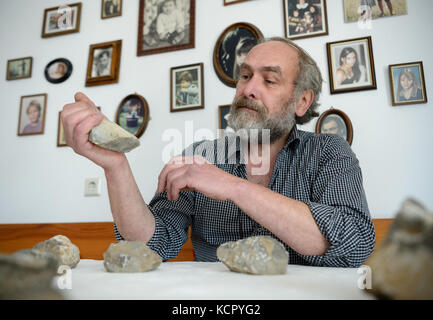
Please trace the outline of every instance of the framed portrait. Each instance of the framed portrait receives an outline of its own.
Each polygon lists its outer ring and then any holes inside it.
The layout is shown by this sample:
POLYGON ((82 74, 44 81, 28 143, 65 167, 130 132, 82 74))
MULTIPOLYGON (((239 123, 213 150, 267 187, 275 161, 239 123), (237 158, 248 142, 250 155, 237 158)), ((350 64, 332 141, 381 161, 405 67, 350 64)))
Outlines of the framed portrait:
POLYGON ((20 106, 18 126, 18 136, 22 136, 38 134, 43 134, 44 132, 45 119, 47 98, 47 94, 43 93, 45 94, 40 94, 24 96, 21 97, 20 106))
POLYGON ((101 0, 101 19, 105 19, 110 18, 117 17, 122 15, 122 4, 123 0, 101 0))
POLYGON ((324 112, 323 112, 317 121, 315 131, 316 133, 331 134, 336 134, 340 136, 344 139, 351 145, 353 140, 353 129, 352 124, 348 116, 342 111, 337 109, 332 108, 324 112))
POLYGON ((328 64, 331 94, 349 92, 353 91, 377 89, 375 72, 371 37, 353 39, 328 43, 327 42, 328 64))
POLYGON ((116 112, 115 118, 115 122, 124 129, 134 135, 138 138, 142 136, 147 126, 149 119, 149 110, 147 102, 142 96, 135 93, 127 96, 121 101, 116 112))
POLYGON ((68 60, 64 58, 58 58, 48 63, 44 70, 45 78, 51 83, 55 83, 53 84, 61 83, 65 81, 69 78, 72 73, 73 67, 72 68, 72 63, 68 60))
POLYGON ((122 40, 115 41, 90 45, 86 81, 86 86, 92 86, 109 84, 118 82, 121 54, 122 40))
POLYGON ((250 0, 224 0, 224 6, 225 6, 238 3, 248 1, 250 0))
POLYGON ((218 108, 218 129, 219 127, 218 136, 221 137, 224 133, 233 132, 235 131, 230 127, 229 127, 227 122, 230 115, 230 112, 231 104, 226 104, 228 105, 220 105, 218 108))
POLYGON ((390 65, 389 68, 390 81, 391 85, 392 103, 393 106, 413 104, 427 103, 427 95, 423 68, 423 64, 421 61, 415 62, 400 64, 390 65))
POLYGON ((171 99, 170 108, 170 112, 184 111, 198 109, 204 109, 203 63, 197 63, 199 64, 194 64, 170 68, 170 95, 171 99))
POLYGON ((137 48, 137 56, 160 53, 191 48, 195 48, 195 0, 140 0, 139 11, 138 35, 137 48))
POLYGON ((49 8, 44 10, 44 15, 42 31, 42 38, 57 36, 67 34, 79 32, 80 26, 81 9, 82 5, 81 3, 75 3, 73 4, 63 5, 56 7, 49 8))
POLYGON ((32 64, 33 58, 31 57, 23 57, 25 58, 21 58, 9 60, 8 59, 7 66, 6 80, 15 80, 19 79, 30 78, 32 74, 32 64))
POLYGON ((344 18, 346 23, 355 22, 360 23, 364 21, 372 21, 370 20, 386 17, 404 15, 408 14, 407 5, 407 0, 344 0, 344 18))
POLYGON ((215 45, 213 55, 213 65, 219 79, 228 86, 235 87, 240 74, 240 66, 244 61, 250 49, 260 41, 264 37, 260 30, 250 23, 240 22, 231 25, 225 29, 219 37, 215 45))
POLYGON ((285 29, 285 36, 290 39, 298 39, 319 36, 328 35, 328 30, 327 11, 326 0, 317 0, 301 3, 297 0, 283 0, 285 29))

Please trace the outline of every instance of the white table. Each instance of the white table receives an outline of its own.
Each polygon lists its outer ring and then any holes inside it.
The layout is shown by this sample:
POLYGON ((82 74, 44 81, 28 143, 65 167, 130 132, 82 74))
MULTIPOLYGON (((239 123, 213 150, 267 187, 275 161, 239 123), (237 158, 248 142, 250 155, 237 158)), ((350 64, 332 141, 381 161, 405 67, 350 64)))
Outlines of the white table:
MULTIPOLYGON (((105 271, 102 260, 81 260, 77 266, 71 271, 71 280, 72 288, 59 290, 66 299, 110 299, 181 300, 250 300, 327 299, 374 299, 371 295, 358 288, 358 280, 361 276, 356 269, 346 268, 328 268, 288 265, 286 275, 263 276, 251 275, 231 272, 221 263, 189 262, 170 262, 162 263, 157 270, 141 273, 110 273, 105 271)), ((56 286, 60 278, 56 278, 56 286)))

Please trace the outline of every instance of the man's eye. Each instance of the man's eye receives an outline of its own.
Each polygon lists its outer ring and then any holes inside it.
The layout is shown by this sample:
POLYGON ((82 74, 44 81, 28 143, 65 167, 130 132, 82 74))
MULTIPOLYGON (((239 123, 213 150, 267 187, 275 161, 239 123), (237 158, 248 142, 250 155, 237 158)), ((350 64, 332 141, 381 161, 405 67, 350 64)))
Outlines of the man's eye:
POLYGON ((240 78, 245 80, 249 78, 249 75, 245 74, 241 74, 240 77, 240 78))
POLYGON ((269 79, 265 79, 265 82, 268 84, 273 84, 276 82, 274 81, 269 79))

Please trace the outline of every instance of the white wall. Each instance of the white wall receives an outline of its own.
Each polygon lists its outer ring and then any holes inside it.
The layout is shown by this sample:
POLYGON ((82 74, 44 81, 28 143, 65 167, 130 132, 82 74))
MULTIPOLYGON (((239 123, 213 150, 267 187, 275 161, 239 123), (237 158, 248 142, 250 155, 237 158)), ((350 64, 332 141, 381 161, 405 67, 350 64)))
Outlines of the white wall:
MULTIPOLYGON (((205 128, 217 130, 218 105, 230 103, 235 91, 218 80, 212 65, 213 47, 220 33, 230 24, 242 21, 254 24, 267 36, 284 36, 282 0, 256 0, 223 7, 223 0, 196 0, 196 36, 194 49, 137 57, 136 46, 139 0, 124 0, 123 16, 101 21, 99 0, 83 0, 80 33, 41 39, 42 20, 44 9, 76 1, 44 0, 2 0, 0 4, 0 106, 2 113, 0 129, 0 223, 25 223, 112 221, 105 181, 101 197, 84 197, 84 178, 89 177, 104 177, 102 170, 89 161, 74 154, 70 148, 56 146, 58 113, 65 104, 73 101, 73 94, 79 90, 89 95, 112 120, 119 102, 127 95, 135 92, 144 96, 150 107, 151 120, 141 140, 142 146, 128 154, 138 184, 146 201, 150 200, 156 189, 157 177, 163 166, 161 154, 165 145, 160 138, 166 128, 178 128, 183 131, 185 120, 194 120, 194 129, 205 128), (169 67, 204 62, 205 110, 169 113, 169 67), (89 44, 123 39, 119 83, 88 88, 84 86, 89 44), (17 136, 20 96, 47 92, 48 98, 45 131, 44 135, 17 136), (47 83, 43 74, 46 64, 57 57, 65 57, 73 63, 74 70, 70 79, 59 85, 47 83), (33 56, 33 76, 29 79, 5 81, 7 59, 33 56)), ((392 107, 388 75, 388 65, 422 60, 424 64, 428 96, 433 102, 433 77, 431 72, 433 64, 432 21, 433 2, 429 0, 408 0, 408 15, 374 20, 372 31, 358 29, 356 23, 344 24, 343 0, 328 0, 329 35, 296 41, 316 58, 326 80, 323 90, 321 112, 332 106, 342 110, 350 117, 354 128, 354 140, 352 146, 360 161, 364 177, 364 184, 373 218, 392 218, 405 197, 413 195, 433 210, 433 144, 431 127, 433 118, 433 103, 408 106, 392 107), (372 35, 378 90, 330 95, 326 54, 326 42, 362 37, 372 35)), ((313 132, 316 120, 300 128, 313 132)))

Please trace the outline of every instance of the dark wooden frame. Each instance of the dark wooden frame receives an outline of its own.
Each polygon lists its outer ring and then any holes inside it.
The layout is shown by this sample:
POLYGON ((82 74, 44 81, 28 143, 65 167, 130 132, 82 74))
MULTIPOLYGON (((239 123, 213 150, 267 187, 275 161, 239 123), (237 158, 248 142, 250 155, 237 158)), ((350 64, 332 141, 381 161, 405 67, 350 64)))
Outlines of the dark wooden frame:
POLYGON ((342 93, 365 90, 373 90, 377 89, 374 61, 372 44, 372 40, 370 36, 366 37, 345 40, 327 43, 328 70, 329 74, 330 86, 330 90, 331 94, 335 94, 342 93), (334 66, 335 59, 332 53, 333 46, 340 45, 346 43, 361 42, 365 40, 368 47, 368 54, 366 58, 368 58, 370 67, 371 84, 356 86, 358 87, 342 88, 335 88, 334 83, 333 64, 334 66))
POLYGON ((395 106, 415 104, 420 104, 427 103, 428 101, 427 97, 427 93, 424 74, 423 63, 422 61, 418 61, 416 62, 412 62, 399 64, 389 65, 389 70, 390 82, 392 101, 392 105, 395 106), (415 67, 413 66, 417 66, 419 70, 420 79, 421 81, 421 85, 420 83, 422 90, 424 99, 420 100, 409 101, 399 102, 397 101, 394 93, 395 91, 395 86, 393 74, 393 69, 396 68, 411 67, 415 67))
POLYGON ((78 3, 69 4, 66 6, 73 7, 77 6, 77 16, 76 25, 74 29, 50 33, 46 33, 45 31, 46 25, 46 19, 48 12, 56 10, 58 10, 61 6, 54 7, 50 8, 44 10, 44 17, 41 36, 42 38, 46 38, 56 36, 79 32, 80 28, 81 13, 82 3, 80 2, 78 3))
POLYGON ((248 1, 250 0, 236 0, 231 2, 227 2, 227 0, 224 0, 224 6, 226 6, 239 3, 248 1))
POLYGON ((65 81, 69 78, 72 73, 73 69, 72 63, 67 59, 63 58, 59 58, 54 60, 53 60, 47 64, 44 71, 45 77, 49 82, 54 84, 61 83, 65 81), (54 64, 59 62, 63 63, 66 65, 67 69, 66 73, 60 78, 56 79, 54 79, 50 77, 48 72, 50 67, 54 64))
POLYGON ((353 127, 351 122, 347 114, 342 111, 337 109, 331 108, 321 114, 316 123, 315 132, 317 134, 321 133, 321 127, 324 120, 329 116, 334 114, 342 118, 344 122, 346 127, 347 133, 346 141, 351 145, 353 140, 353 127))
POLYGON ((204 70, 203 63, 196 63, 198 64, 193 64, 181 66, 173 67, 170 70, 170 112, 188 111, 189 110, 204 109, 204 70), (186 68, 193 69, 198 69, 198 74, 200 78, 199 84, 200 88, 199 87, 201 98, 199 106, 195 106, 182 108, 175 108, 174 103, 176 87, 174 86, 175 80, 175 73, 180 69, 188 69, 186 68))
POLYGON ((120 66, 121 54, 122 40, 116 40, 118 41, 113 41, 96 44, 90 45, 89 52, 88 63, 85 86, 92 86, 103 85, 107 84, 118 83, 120 66), (111 68, 110 75, 106 76, 94 77, 91 76, 92 74, 94 51, 96 49, 110 48, 109 47, 113 48, 112 52, 111 61, 111 68))
POLYGON ((190 0, 190 12, 189 35, 189 42, 182 44, 177 44, 164 47, 159 47, 147 49, 143 49, 143 34, 144 18, 145 2, 148 0, 140 0, 139 7, 138 28, 137 51, 137 56, 141 56, 145 55, 162 53, 171 51, 187 49, 195 47, 195 0, 190 0))
POLYGON ((24 96, 21 96, 18 120, 18 131, 17 135, 20 136, 34 135, 39 134, 43 134, 44 132, 45 125, 45 121, 47 102, 47 96, 46 92, 41 94, 37 94, 24 96), (42 127, 41 125, 42 130, 39 132, 25 133, 21 133, 21 117, 23 109, 23 101, 25 98, 36 97, 41 97, 39 96, 44 96, 44 100, 42 108, 43 108, 42 113, 40 116, 41 117, 42 127))
POLYGON ((101 19, 107 19, 115 17, 122 16, 123 2, 123 0, 119 0, 120 2, 120 8, 118 13, 112 15, 106 16, 104 16, 104 2, 107 0, 101 0, 101 19))
POLYGON ((243 22, 239 22, 229 26, 221 33, 216 42, 213 53, 213 63, 215 71, 219 79, 225 84, 230 87, 236 88, 237 80, 227 75, 222 68, 220 63, 220 59, 219 50, 221 46, 224 39, 229 32, 235 29, 242 28, 249 30, 256 38, 259 41, 264 38, 262 32, 258 28, 253 25, 249 23, 243 22))
POLYGON ((313 33, 308 33, 300 35, 290 36, 288 30, 288 13, 287 2, 291 0, 282 0, 283 1, 284 15, 284 23, 285 37, 292 40, 298 39, 302 39, 307 38, 319 36, 324 36, 329 34, 328 24, 327 5, 326 0, 321 0, 322 13, 323 13, 324 18, 322 22, 322 26, 323 30, 321 31, 317 31, 313 33))
POLYGON ((117 108, 114 121, 120 126, 121 126, 118 119, 120 109, 127 100, 131 98, 136 98, 140 100, 143 106, 144 111, 143 120, 143 121, 139 129, 136 133, 135 135, 138 139, 142 136, 146 129, 150 118, 149 113, 150 115, 148 104, 144 97, 136 93, 132 94, 130 94, 123 98, 122 100, 119 104, 117 108))
POLYGON ((24 57, 22 58, 12 59, 7 61, 7 65, 6 80, 16 80, 20 79, 31 78, 32 74, 33 58, 31 57, 24 57), (25 59, 30 59, 30 63, 29 72, 27 75, 16 77, 10 77, 10 63, 21 60, 27 60, 25 59))

